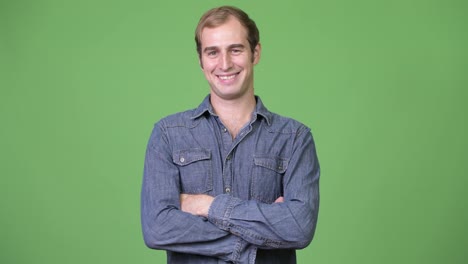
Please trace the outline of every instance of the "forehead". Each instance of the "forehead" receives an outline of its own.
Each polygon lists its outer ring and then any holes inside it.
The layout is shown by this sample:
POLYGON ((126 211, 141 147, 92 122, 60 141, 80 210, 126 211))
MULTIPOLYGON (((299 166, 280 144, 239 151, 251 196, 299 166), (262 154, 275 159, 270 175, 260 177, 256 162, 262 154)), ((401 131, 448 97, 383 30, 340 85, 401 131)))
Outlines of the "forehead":
POLYGON ((226 22, 218 26, 214 27, 206 27, 202 29, 200 41, 201 40, 202 47, 211 46, 216 46, 229 45, 235 43, 247 43, 247 31, 243 25, 236 19, 230 17, 226 22))

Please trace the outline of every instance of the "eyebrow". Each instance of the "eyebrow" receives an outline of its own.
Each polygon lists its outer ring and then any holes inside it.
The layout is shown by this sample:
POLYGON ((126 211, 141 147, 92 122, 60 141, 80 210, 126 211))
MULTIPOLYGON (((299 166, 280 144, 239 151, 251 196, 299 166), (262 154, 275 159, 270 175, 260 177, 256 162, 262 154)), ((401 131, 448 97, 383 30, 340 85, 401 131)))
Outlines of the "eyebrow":
MULTIPOLYGON (((241 44, 232 44, 228 46, 228 49, 239 48, 245 49, 245 45, 241 44)), ((205 48, 204 48, 203 52, 205 52, 205 53, 210 51, 217 50, 220 48, 216 46, 210 46, 205 48)))
POLYGON ((219 49, 215 46, 210 46, 212 47, 208 47, 204 48, 203 52, 205 53, 211 51, 219 49))
POLYGON ((228 47, 229 49, 238 48, 242 48, 242 49, 246 47, 242 44, 233 44, 228 47))

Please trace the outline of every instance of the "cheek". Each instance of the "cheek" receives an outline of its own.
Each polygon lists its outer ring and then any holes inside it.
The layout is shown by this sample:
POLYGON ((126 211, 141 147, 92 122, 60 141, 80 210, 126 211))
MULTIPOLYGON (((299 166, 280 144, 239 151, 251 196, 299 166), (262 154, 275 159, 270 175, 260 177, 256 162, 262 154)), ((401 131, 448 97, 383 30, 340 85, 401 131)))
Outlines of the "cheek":
POLYGON ((204 64, 203 67, 203 71, 205 75, 209 75, 213 72, 212 68, 208 65, 204 64))
POLYGON ((204 75, 207 80, 210 80, 214 78, 214 75, 212 70, 209 69, 207 65, 204 65, 203 72, 204 75))
POLYGON ((205 60, 201 62, 201 66, 205 74, 209 74, 210 73, 216 69, 216 64, 211 61, 207 60, 205 60))
POLYGON ((252 63, 253 58, 249 56, 240 56, 233 59, 232 62, 236 65, 243 68, 249 68, 252 63))

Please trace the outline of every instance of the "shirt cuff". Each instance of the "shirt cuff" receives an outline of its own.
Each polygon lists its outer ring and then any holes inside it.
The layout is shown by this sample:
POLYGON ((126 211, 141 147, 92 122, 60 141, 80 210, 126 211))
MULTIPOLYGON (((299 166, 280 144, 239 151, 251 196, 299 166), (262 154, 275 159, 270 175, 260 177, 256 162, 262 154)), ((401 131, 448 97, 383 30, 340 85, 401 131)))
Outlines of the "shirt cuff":
POLYGON ((255 264, 256 259, 257 247, 251 244, 240 238, 239 239, 239 240, 236 244, 235 249, 232 254, 232 258, 234 263, 236 263, 255 264))
POLYGON ((222 230, 229 231, 232 226, 229 222, 230 215, 234 207, 241 202, 241 200, 226 194, 222 194, 215 197, 209 209, 208 214, 208 220, 222 230))
MULTIPOLYGON (((234 226, 229 222, 230 218, 233 208, 242 202, 242 200, 231 196, 232 195, 222 194, 217 196, 216 196, 211 205, 208 212, 208 220, 219 228, 226 231, 230 232, 230 229, 234 226)), ((248 243, 239 236, 239 240, 236 244, 235 250, 233 252, 233 259, 235 263, 243 263, 254 264, 256 260, 257 247, 253 245, 248 243)))

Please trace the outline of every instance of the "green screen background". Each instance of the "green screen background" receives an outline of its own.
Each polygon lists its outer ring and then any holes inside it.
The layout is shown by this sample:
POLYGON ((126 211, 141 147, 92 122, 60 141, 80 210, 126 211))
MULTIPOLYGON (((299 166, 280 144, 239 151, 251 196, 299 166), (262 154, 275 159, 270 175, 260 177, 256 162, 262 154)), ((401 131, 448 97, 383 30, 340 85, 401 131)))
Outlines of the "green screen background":
POLYGON ((298 252, 299 263, 465 263, 468 258, 467 134, 468 64, 468 3, 460 0, 411 0, 379 1, 366 0, 268 1, 101 1, 5 0, 0 2, 0 148, 1 154, 0 181, 0 263, 164 263, 165 252, 146 249, 141 236, 139 213, 139 197, 145 149, 153 124, 163 116, 197 106, 209 90, 198 65, 193 38, 194 28, 201 14, 209 8, 224 4, 233 4, 245 9, 256 21, 260 29, 263 48, 261 63, 256 67, 256 90, 270 110, 299 120, 312 128, 322 168, 320 214, 315 239, 309 247, 298 252))

